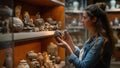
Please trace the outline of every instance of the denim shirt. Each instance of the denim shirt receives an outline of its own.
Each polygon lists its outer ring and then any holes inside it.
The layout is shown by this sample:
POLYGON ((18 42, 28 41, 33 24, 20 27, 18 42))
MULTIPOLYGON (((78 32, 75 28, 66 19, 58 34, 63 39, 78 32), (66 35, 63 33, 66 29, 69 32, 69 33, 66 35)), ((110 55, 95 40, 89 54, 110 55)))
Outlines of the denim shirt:
MULTIPOLYGON (((69 56, 69 61, 71 64, 72 62, 75 67, 76 68, 100 68, 101 66, 101 65, 105 67, 102 67, 103 68, 109 68, 110 60, 111 57, 109 57, 108 58, 107 61, 103 61, 108 63, 105 64, 105 66, 104 65, 100 64, 99 65, 95 63, 99 60, 99 57, 100 59, 102 45, 104 44, 104 38, 101 36, 97 37, 97 39, 98 39, 96 44, 94 47, 96 37, 95 39, 95 37, 90 41, 86 41, 84 45, 84 54, 82 56, 82 60, 79 60, 79 56, 80 50, 78 47, 75 47, 75 49, 74 53, 69 56)), ((108 56, 111 56, 108 50, 106 53, 109 53, 108 56)), ((105 58, 102 59, 106 58, 108 57, 103 57, 105 58)))

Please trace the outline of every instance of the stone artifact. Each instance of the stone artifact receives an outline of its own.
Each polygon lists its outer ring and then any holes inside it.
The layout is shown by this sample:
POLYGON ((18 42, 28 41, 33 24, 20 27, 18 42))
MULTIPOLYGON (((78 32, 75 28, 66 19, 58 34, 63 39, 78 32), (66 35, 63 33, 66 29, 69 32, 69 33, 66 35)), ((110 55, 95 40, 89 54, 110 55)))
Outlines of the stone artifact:
POLYGON ((24 26, 24 25, 21 19, 17 17, 12 17, 14 18, 10 18, 10 24, 11 22, 10 27, 14 32, 21 32, 23 30, 24 26))
POLYGON ((43 18, 41 18, 41 16, 39 12, 36 14, 36 18, 34 22, 36 27, 41 27, 41 26, 44 22, 43 18))
POLYGON ((32 61, 30 63, 30 68, 40 68, 40 65, 38 61, 36 60, 38 59, 32 59, 32 61))

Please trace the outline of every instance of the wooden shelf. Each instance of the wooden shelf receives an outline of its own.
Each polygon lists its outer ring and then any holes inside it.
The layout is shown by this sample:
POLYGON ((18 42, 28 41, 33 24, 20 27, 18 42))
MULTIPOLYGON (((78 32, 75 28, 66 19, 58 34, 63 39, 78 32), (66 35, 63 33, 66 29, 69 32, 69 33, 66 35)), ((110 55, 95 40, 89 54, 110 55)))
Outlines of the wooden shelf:
POLYGON ((81 10, 65 10, 65 13, 79 13, 77 14, 84 12, 81 10))
POLYGON ((42 6, 46 7, 44 6, 49 6, 62 5, 64 6, 64 3, 60 1, 56 0, 17 0, 15 1, 19 1, 27 3, 37 5, 42 6))
MULTIPOLYGON (((13 33, 13 37, 14 35, 13 40, 16 41, 22 41, 23 39, 23 41, 27 40, 31 40, 35 39, 44 38, 51 36, 55 35, 54 34, 54 31, 42 31, 40 32, 25 32, 17 33, 13 33)), ((0 41, 11 41, 12 39, 12 34, 8 33, 9 34, 0 34, 0 41)))
POLYGON ((64 7, 64 3, 57 0, 51 0, 51 1, 60 5, 63 5, 64 7))
POLYGON ((120 9, 108 9, 105 11, 110 12, 120 12, 120 9))
POLYGON ((112 26, 113 29, 120 29, 120 26, 112 26))

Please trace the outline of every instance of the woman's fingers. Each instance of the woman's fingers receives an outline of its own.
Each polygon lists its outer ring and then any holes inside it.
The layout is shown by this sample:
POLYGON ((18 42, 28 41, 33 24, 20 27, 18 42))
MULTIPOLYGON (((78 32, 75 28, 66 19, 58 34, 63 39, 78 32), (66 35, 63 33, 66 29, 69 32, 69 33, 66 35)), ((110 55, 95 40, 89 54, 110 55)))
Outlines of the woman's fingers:
POLYGON ((66 31, 64 31, 64 38, 65 40, 70 39, 71 39, 71 38, 70 34, 66 31))
POLYGON ((61 38, 57 37, 57 39, 60 41, 55 44, 60 45, 58 46, 62 47, 66 48, 66 44, 65 43, 61 38))
POLYGON ((58 41, 62 42, 62 39, 60 37, 56 37, 58 41))

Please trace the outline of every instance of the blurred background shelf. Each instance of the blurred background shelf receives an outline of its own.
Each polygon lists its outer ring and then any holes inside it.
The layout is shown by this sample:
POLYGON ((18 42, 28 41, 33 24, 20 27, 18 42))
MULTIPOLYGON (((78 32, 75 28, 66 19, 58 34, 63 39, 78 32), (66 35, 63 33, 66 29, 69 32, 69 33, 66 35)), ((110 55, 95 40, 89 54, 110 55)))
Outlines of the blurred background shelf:
POLYGON ((116 9, 118 8, 114 9, 106 9, 107 12, 120 12, 120 9, 116 9))
POLYGON ((79 13, 77 14, 84 12, 81 10, 65 10, 65 13, 79 13))

